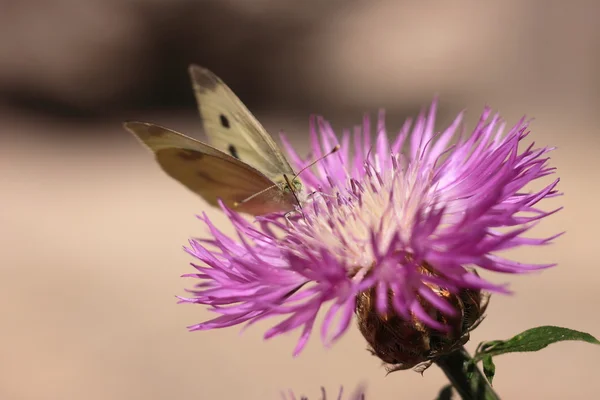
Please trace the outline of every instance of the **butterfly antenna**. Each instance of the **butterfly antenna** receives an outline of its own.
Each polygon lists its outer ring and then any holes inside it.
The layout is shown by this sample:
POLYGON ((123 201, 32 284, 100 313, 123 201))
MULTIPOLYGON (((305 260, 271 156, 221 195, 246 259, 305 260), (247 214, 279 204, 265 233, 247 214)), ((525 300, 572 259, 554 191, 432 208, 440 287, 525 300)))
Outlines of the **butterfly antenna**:
MULTIPOLYGON (((270 190, 278 186, 279 185, 275 184, 256 193, 250 196, 239 202, 234 202, 233 207, 237 207, 242 204, 249 201, 265 192, 270 190)), ((295 191, 291 190, 292 194, 294 197, 301 210, 303 208, 302 207, 299 199, 295 191)), ((291 182, 289 178, 286 174, 283 174, 284 178, 289 188, 293 187, 291 182)))
POLYGON ((329 151, 329 152, 316 159, 304 167, 298 172, 294 175, 293 179, 297 178, 301 173, 310 168, 316 164, 324 159, 340 150, 340 146, 339 144, 335 146, 329 151))
MULTIPOLYGON (((295 179, 304 171, 310 168, 317 163, 322 160, 338 151, 340 149, 340 145, 338 144, 327 153, 316 159, 304 167, 297 173, 294 176, 291 180, 287 175, 283 175, 286 182, 297 202, 301 209, 300 202, 295 190, 293 189, 292 182, 295 179)), ((250 196, 239 202, 234 202, 233 206, 237 207, 278 186, 279 185, 275 184, 260 191, 250 196)))
POLYGON ((278 186, 279 185, 275 184, 262 190, 244 199, 239 202, 234 202, 233 205, 234 207, 238 207, 239 206, 268 191, 278 186))

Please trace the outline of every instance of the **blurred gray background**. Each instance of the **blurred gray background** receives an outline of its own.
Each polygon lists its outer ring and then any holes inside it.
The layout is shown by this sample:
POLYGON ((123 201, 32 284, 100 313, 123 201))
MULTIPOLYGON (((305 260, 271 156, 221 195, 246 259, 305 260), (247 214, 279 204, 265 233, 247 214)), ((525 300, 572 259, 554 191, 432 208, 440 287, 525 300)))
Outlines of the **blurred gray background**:
MULTIPOLYGON (((240 335, 238 328, 188 334, 185 327, 212 316, 200 307, 176 305, 174 296, 193 284, 178 277, 192 270, 181 247, 189 237, 206 234, 194 215, 205 210, 218 222, 224 217, 161 172, 147 152, 120 127, 122 119, 152 121, 201 138, 200 125, 186 71, 190 62, 208 67, 224 79, 274 135, 283 128, 300 148, 305 150, 309 113, 324 114, 339 130, 359 123, 363 113, 386 107, 391 130, 429 104, 435 94, 440 94, 439 130, 462 109, 468 109, 468 130, 488 103, 512 125, 524 114, 534 118, 531 137, 539 146, 557 146, 550 163, 557 167, 565 196, 548 202, 545 208, 567 207, 535 229, 536 236, 568 230, 552 247, 518 250, 509 255, 528 261, 559 262, 559 266, 535 276, 490 276, 496 282, 511 282, 515 296, 493 296, 487 319, 472 335, 471 350, 482 340, 502 339, 538 324, 562 325, 600 335, 597 295, 600 276, 595 250, 598 221, 598 115, 600 79, 600 3, 593 1, 482 1, 234 0, 0 0, 0 192, 3 198, 0 213, 2 342, 0 349, 0 399, 257 399, 277 399, 281 390, 293 389, 317 399, 321 384, 333 392, 342 384, 349 390, 366 382, 369 399, 433 399, 446 380, 434 366, 422 376, 410 371, 386 375, 378 360, 366 353, 364 339, 353 329, 331 349, 324 350, 316 334, 299 358, 290 357, 297 334, 262 342, 262 334, 273 320, 254 327, 240 335)), ((561 343, 534 354, 505 355, 497 359, 496 389, 506 399, 586 399, 596 397, 599 349, 581 343, 561 343)))

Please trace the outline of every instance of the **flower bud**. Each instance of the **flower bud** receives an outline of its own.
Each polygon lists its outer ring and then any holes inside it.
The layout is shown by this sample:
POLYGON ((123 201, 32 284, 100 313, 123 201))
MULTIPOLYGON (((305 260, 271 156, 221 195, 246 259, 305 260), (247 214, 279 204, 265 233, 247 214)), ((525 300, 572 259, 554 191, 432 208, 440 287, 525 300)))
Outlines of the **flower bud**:
POLYGON ((357 295, 356 311, 359 329, 369 345, 369 351, 384 362, 388 372, 413 368, 419 372, 423 372, 438 357, 449 353, 459 348, 469 340, 471 330, 475 329, 483 319, 490 295, 480 290, 462 289, 455 294, 446 289, 432 284, 427 284, 435 294, 441 297, 452 306, 456 312, 454 316, 448 316, 424 299, 420 294, 416 294, 416 299, 431 318, 448 329, 444 332, 431 327, 421 321, 411 312, 411 319, 405 319, 395 312, 392 303, 393 291, 388 290, 388 312, 382 316, 376 309, 376 290, 372 288, 357 295))

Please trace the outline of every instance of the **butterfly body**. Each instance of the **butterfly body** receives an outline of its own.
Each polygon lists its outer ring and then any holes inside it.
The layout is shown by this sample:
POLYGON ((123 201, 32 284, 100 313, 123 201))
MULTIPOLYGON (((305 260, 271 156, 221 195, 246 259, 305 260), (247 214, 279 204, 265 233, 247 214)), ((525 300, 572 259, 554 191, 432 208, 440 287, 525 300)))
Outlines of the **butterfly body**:
POLYGON ((230 208, 253 215, 292 210, 307 197, 303 186, 279 148, 262 126, 228 87, 213 73, 201 67, 191 66, 190 73, 196 98, 209 144, 205 143, 158 125, 140 122, 127 122, 123 125, 155 154, 157 162, 167 174, 201 196, 211 205, 218 205, 219 198, 230 208))

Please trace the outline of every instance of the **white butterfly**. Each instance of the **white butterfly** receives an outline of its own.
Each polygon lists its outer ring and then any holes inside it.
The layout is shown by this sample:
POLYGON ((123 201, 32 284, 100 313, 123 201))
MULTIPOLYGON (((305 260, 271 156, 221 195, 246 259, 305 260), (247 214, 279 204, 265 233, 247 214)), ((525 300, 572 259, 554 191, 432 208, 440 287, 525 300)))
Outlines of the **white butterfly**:
POLYGON ((257 215, 280 211, 289 211, 306 199, 305 189, 280 149, 262 126, 224 82, 207 69, 192 65, 189 69, 205 132, 209 140, 210 145, 163 127, 149 123, 135 122, 124 122, 124 127, 140 139, 155 155, 157 161, 165 172, 211 204, 216 205, 219 198, 228 206, 242 212, 257 215))

